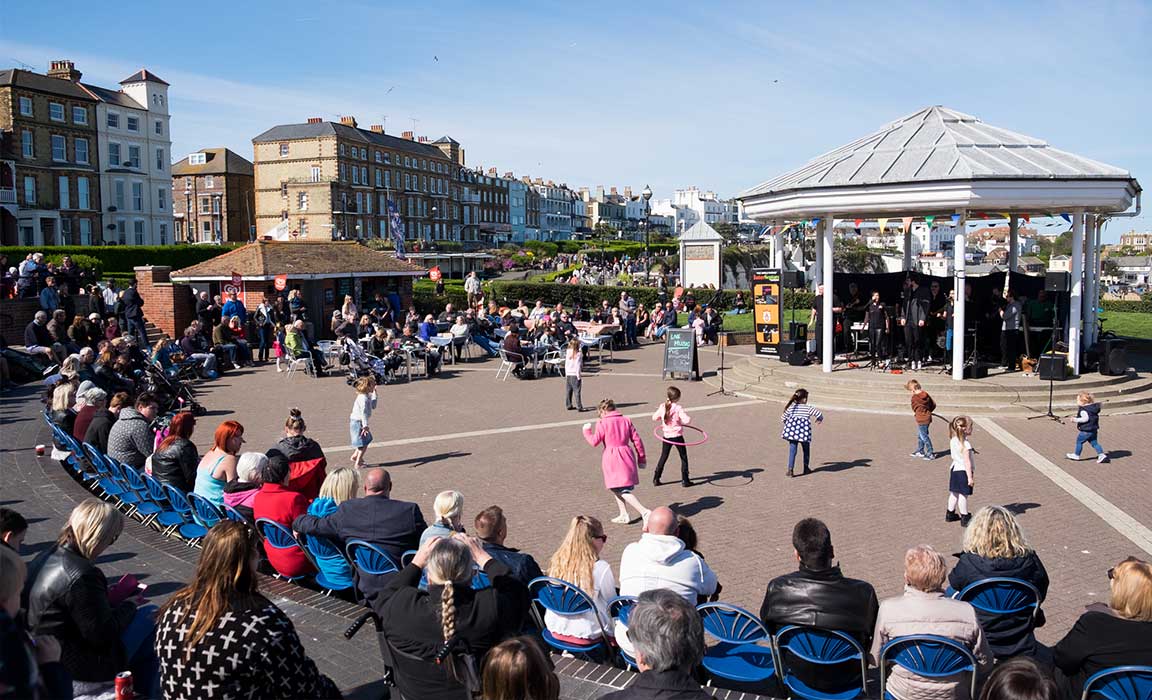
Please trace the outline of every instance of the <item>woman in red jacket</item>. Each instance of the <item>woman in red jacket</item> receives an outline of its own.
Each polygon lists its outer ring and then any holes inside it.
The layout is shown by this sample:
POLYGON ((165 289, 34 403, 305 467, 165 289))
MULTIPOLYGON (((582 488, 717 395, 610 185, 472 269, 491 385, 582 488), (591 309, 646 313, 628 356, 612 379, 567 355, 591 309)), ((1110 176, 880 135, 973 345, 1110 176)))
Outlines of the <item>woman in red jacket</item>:
MULTIPOLYGON (((262 485, 253 502, 253 514, 256 519, 267 518, 290 529, 295 518, 306 513, 309 505, 309 500, 299 493, 288 488, 290 469, 287 457, 277 449, 269 450, 267 464, 261 474, 262 485)), ((277 572, 286 577, 296 577, 315 572, 301 549, 276 549, 265 542, 264 546, 269 562, 277 572)))
POLYGON ((279 451, 287 457, 290 464, 290 478, 288 488, 299 493, 309 501, 314 500, 318 495, 326 474, 326 458, 319 444, 305 435, 306 425, 299 408, 291 408, 289 416, 285 424, 285 437, 278 442, 274 449, 279 451))

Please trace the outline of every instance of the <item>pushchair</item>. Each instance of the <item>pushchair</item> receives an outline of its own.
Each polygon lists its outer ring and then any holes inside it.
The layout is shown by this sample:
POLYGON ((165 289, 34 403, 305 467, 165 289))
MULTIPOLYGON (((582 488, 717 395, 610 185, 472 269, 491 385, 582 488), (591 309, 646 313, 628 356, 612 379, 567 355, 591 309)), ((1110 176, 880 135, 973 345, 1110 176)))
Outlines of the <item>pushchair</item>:
POLYGON ((168 376, 164 370, 157 365, 149 363, 145 366, 143 374, 139 380, 140 385, 147 391, 153 393, 158 399, 162 413, 177 412, 181 410, 189 410, 196 416, 204 416, 208 411, 196 401, 194 390, 188 382, 174 379, 168 376))
POLYGON ((394 368, 389 367, 385 361, 368 353, 357 341, 345 335, 340 341, 340 364, 346 368, 346 381, 350 386, 362 377, 373 376, 379 384, 388 384, 394 379, 394 368))

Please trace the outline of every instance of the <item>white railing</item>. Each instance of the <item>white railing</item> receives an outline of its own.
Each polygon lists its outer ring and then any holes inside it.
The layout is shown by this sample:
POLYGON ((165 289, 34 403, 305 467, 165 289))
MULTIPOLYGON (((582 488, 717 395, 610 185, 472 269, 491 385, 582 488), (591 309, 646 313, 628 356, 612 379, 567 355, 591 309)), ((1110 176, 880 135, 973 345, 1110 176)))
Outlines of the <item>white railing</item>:
POLYGON ((0 188, 0 204, 17 204, 17 196, 15 188, 0 188))

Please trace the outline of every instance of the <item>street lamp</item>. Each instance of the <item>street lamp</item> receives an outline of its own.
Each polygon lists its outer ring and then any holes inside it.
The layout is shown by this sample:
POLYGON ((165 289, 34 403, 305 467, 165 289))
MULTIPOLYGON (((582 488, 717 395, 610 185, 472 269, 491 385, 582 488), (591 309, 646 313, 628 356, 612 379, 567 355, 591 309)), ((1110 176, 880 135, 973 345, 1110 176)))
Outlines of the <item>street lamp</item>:
POLYGON ((645 204, 644 219, 645 243, 645 251, 646 279, 647 277, 647 267, 649 264, 649 235, 650 223, 649 219, 650 205, 649 203, 653 193, 647 184, 641 194, 645 204))

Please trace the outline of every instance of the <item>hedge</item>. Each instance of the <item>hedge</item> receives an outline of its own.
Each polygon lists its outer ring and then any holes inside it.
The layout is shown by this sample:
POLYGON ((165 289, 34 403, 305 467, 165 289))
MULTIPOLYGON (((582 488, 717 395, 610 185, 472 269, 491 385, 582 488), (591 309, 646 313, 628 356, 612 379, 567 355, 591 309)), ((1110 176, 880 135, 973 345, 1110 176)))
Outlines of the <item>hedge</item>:
POLYGON ((102 272, 113 276, 132 275, 134 267, 148 265, 162 265, 180 269, 202 262, 232 250, 237 245, 194 245, 164 246, 11 246, 0 247, 0 253, 8 256, 11 265, 25 258, 28 253, 43 252, 46 258, 55 259, 69 254, 75 259, 79 255, 90 256, 99 260, 102 265, 102 272))
POLYGON ((1139 300, 1101 300, 1101 305, 1105 312, 1113 311, 1118 312, 1152 313, 1152 295, 1146 294, 1139 300))
MULTIPOLYGON (((516 281, 494 281, 486 285, 491 291, 490 297, 502 305, 511 305, 521 299, 530 304, 539 298, 547 305, 562 303, 566 306, 571 306, 578 302, 583 308, 598 307, 605 298, 613 303, 617 301, 621 292, 626 291, 639 302, 651 307, 659 300, 655 287, 640 287, 560 284, 516 281)), ((784 297, 785 308, 807 309, 811 307, 813 295, 810 291, 785 290, 784 297)), ((716 304, 719 309, 725 310, 733 308, 736 290, 724 290, 717 295, 716 304)), ((717 292, 710 290, 694 290, 697 301, 702 304, 710 302, 717 292)), ((751 305, 751 293, 743 289, 746 303, 751 305)))

